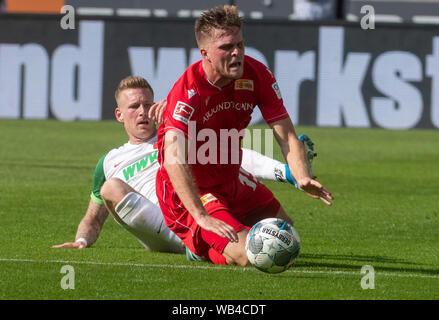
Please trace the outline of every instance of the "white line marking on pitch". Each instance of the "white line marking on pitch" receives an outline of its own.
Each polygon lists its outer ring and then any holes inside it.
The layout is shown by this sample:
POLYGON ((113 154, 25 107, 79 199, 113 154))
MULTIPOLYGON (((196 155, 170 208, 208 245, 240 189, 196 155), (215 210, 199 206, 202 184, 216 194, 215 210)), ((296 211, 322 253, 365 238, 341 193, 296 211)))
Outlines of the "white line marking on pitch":
MULTIPOLYGON (((220 270, 247 271, 257 271, 256 269, 251 267, 215 266, 209 266, 177 265, 159 264, 124 263, 122 262, 104 262, 82 261, 60 260, 45 260, 23 259, 16 259, 0 258, 0 262, 18 262, 41 263, 55 263, 76 264, 95 265, 118 266, 160 268, 190 269, 220 270)), ((286 272, 298 273, 313 274, 344 275, 350 275, 361 276, 361 272, 320 270, 305 270, 291 269, 286 272)), ((417 278, 439 279, 439 275, 428 275, 409 273, 398 273, 382 272, 376 271, 376 276, 396 277, 417 278)))

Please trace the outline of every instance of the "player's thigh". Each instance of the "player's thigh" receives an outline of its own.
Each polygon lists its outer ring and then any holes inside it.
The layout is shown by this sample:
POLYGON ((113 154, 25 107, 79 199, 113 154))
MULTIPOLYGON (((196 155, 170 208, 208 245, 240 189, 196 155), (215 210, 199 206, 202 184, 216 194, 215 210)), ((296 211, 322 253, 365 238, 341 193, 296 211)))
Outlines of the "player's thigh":
POLYGON ((277 199, 273 197, 270 202, 264 205, 257 207, 250 211, 246 212, 242 219, 243 224, 249 227, 251 227, 258 222, 264 219, 278 217, 279 214, 283 216, 285 213, 277 199))
MULTIPOLYGON (((229 243, 228 239, 217 234, 213 232, 205 230, 200 228, 199 233, 200 237, 195 237, 197 240, 197 249, 201 253, 203 253, 203 246, 205 250, 209 247, 217 251, 218 253, 223 254, 225 248, 229 243)), ((247 230, 249 229, 245 226, 231 214, 229 210, 222 208, 211 213, 209 209, 206 205, 207 212, 213 217, 224 222, 233 227, 235 231, 239 234, 243 230, 247 230)))
POLYGON ((272 192, 263 184, 257 180, 254 176, 246 172, 241 168, 240 170, 238 179, 235 181, 236 189, 235 196, 229 200, 230 204, 230 208, 234 214, 235 214, 239 217, 245 214, 258 208, 264 207, 268 205, 273 200, 274 196, 272 192))
POLYGON ((294 222, 288 215, 275 197, 267 206, 258 208, 248 213, 247 214, 242 221, 244 225, 251 227, 258 222, 264 219, 273 217, 282 219, 284 220, 293 226, 294 222))
POLYGON ((287 214, 273 194, 267 187, 252 176, 253 175, 247 174, 248 180, 256 182, 252 188, 249 184, 241 184, 239 190, 239 200, 234 205, 233 212, 237 212, 240 217, 240 221, 242 221, 244 225, 251 227, 258 222, 264 219, 275 217, 280 218, 293 225, 293 221, 287 214))
POLYGON ((252 227, 254 224, 263 219, 277 216, 279 212, 280 204, 271 191, 264 184, 260 183, 257 179, 251 180, 253 178, 249 173, 248 177, 251 182, 254 181, 254 185, 242 184, 238 184, 238 189, 237 196, 231 205, 232 212, 234 212, 243 224, 247 226, 252 227))

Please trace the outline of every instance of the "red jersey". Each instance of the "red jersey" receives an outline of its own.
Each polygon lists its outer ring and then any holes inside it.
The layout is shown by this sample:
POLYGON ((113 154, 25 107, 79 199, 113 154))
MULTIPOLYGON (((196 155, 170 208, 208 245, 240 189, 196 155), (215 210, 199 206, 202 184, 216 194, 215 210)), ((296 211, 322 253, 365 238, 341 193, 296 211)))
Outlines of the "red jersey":
POLYGON ((231 142, 237 137, 237 133, 246 128, 250 121, 253 110, 257 105, 267 123, 272 123, 289 117, 284 105, 276 80, 266 66, 251 57, 245 56, 244 61, 244 71, 242 77, 221 88, 214 85, 207 79, 201 61, 195 63, 189 67, 175 84, 168 96, 162 122, 158 130, 159 160, 160 168, 158 172, 156 189, 159 199, 167 203, 179 201, 165 169, 163 165, 163 148, 165 132, 169 130, 177 130, 184 133, 189 143, 188 162, 195 182, 201 193, 216 192, 228 197, 228 192, 234 192, 227 186, 231 181, 235 181, 238 177, 242 156, 241 144, 242 136, 237 139, 238 144, 231 142), (232 138, 224 138, 227 133, 231 134, 232 138))

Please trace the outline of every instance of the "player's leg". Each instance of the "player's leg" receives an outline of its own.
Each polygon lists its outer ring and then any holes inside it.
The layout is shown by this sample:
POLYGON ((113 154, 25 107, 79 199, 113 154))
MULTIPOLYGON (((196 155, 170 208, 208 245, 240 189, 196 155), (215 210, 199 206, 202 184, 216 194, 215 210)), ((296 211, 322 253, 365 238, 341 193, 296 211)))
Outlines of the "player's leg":
MULTIPOLYGON (((227 264, 232 265, 237 265, 244 266, 251 265, 248 259, 245 246, 246 246, 246 239, 249 231, 247 228, 238 232, 239 241, 235 243, 229 242, 224 249, 223 255, 226 259, 227 264)), ((286 213, 282 207, 278 203, 275 198, 270 204, 262 208, 258 208, 251 212, 246 216, 246 220, 245 224, 248 226, 252 226, 258 222, 266 218, 273 217, 281 218, 282 219, 293 225, 293 221, 286 213)))
POLYGON ((116 178, 112 178, 105 182, 101 190, 101 195, 106 206, 117 222, 125 228, 136 237, 147 250, 152 251, 169 252, 184 253, 184 246, 182 242, 164 223, 164 219, 159 207, 138 193, 126 183, 116 178))
POLYGON ((281 205, 279 209, 279 210, 276 216, 276 217, 284 220, 292 226, 294 226, 294 221, 290 218, 282 207, 281 205))
POLYGON ((226 259, 227 265, 237 265, 244 266, 251 265, 247 257, 246 250, 245 251, 246 240, 248 233, 248 229, 243 229, 238 232, 238 242, 229 242, 224 249, 223 255, 226 259))
POLYGON ((266 206, 255 209, 247 214, 243 220, 243 224, 250 227, 260 221, 264 219, 273 217, 282 219, 284 220, 293 226, 294 224, 293 220, 289 217, 285 211, 277 200, 277 199, 273 198, 272 202, 271 202, 266 206))
POLYGON ((207 258, 212 262, 216 264, 224 264, 245 266, 249 264, 246 254, 245 249, 246 238, 249 228, 245 226, 232 215, 228 209, 223 209, 224 207, 218 200, 214 203, 209 203, 209 205, 205 206, 207 212, 213 217, 225 222, 234 228, 238 236, 238 242, 231 242, 226 238, 224 238, 215 233, 203 229, 199 229, 199 234, 196 235, 197 249, 207 258))
POLYGON ((250 149, 242 148, 242 162, 241 166, 245 170, 250 173, 258 179, 272 180, 277 181, 286 182, 285 164, 277 160, 250 149))
MULTIPOLYGON (((248 229, 246 228, 238 232, 238 242, 229 242, 224 249, 223 255, 226 259, 227 264, 231 265, 235 265, 246 266, 251 264, 248 260, 245 248, 247 235, 248 235, 248 229)), ((262 208, 256 209, 248 214, 245 225, 252 226, 259 221, 266 218, 273 217, 281 218, 282 219, 293 225, 293 221, 286 213, 282 207, 278 203, 275 198, 270 204, 262 208)))
MULTIPOLYGON (((298 188, 298 186, 293 174, 290 171, 288 165, 277 160, 273 159, 253 150, 243 148, 242 163, 242 168, 254 176, 258 179, 272 180, 273 181, 288 182, 298 188)), ((298 138, 302 143, 304 147, 310 171, 310 175, 314 177, 312 169, 312 163, 317 154, 314 150, 314 144, 310 138, 306 135, 302 133, 298 138)))
POLYGON ((180 238, 171 231, 164 223, 163 216, 159 207, 138 193, 130 192, 118 204, 115 209, 116 212, 126 224, 126 229, 132 233, 147 250, 152 251, 165 252, 184 253, 185 248, 180 238))
POLYGON ((108 210, 119 224, 123 225, 124 223, 120 217, 116 212, 115 209, 119 203, 128 193, 132 192, 136 192, 135 190, 121 180, 117 178, 111 178, 104 183, 100 190, 100 194, 103 200, 104 204, 108 210))
MULTIPOLYGON (((247 256, 245 248, 248 231, 255 223, 265 218, 278 216, 279 212, 280 204, 269 189, 261 183, 250 174, 241 168, 236 184, 236 193, 234 198, 229 200, 228 206, 233 214, 233 218, 239 221, 245 227, 240 230, 235 229, 238 234, 238 242, 228 242, 224 248, 223 253, 228 264, 234 264, 243 266, 250 265, 247 256)), ((232 225, 225 216, 222 220, 232 225)))

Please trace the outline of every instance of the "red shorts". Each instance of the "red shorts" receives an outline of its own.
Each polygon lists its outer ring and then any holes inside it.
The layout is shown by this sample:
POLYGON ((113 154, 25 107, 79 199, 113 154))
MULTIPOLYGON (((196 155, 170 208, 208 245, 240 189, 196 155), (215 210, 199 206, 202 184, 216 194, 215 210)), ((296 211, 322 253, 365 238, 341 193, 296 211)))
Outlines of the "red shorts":
MULTIPOLYGON (((245 228, 249 229, 257 222, 263 219, 276 216, 280 208, 280 204, 269 189, 247 172, 241 171, 238 179, 229 185, 221 191, 216 191, 201 190, 201 199, 206 210, 210 215, 227 223, 233 227, 237 233, 245 228)), ((169 228, 180 237, 189 250, 202 257, 208 259, 208 251, 211 247, 221 255, 229 240, 218 235, 200 228, 188 211, 179 202, 174 196, 173 203, 167 201, 165 202, 159 197, 160 206, 164 215, 165 221, 169 228)))

